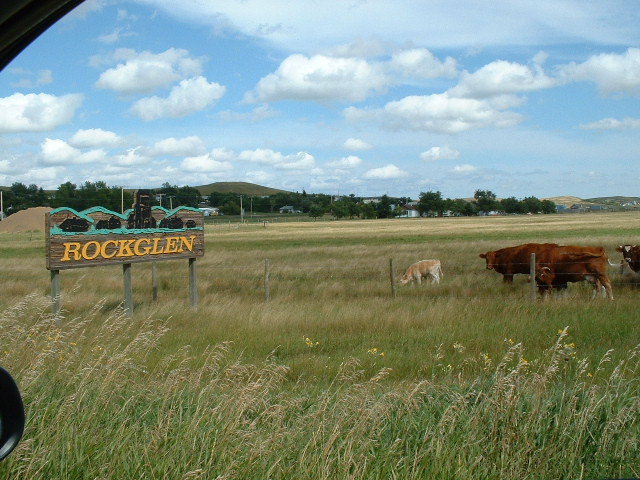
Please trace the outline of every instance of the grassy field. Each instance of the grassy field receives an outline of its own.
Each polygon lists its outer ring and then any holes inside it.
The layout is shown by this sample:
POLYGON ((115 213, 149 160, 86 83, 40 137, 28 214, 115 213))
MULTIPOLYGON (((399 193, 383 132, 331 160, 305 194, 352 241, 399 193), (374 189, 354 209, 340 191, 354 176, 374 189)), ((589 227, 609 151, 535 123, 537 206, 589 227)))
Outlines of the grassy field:
POLYGON ((571 284, 568 297, 545 302, 531 299, 531 285, 520 275, 511 287, 503 285, 499 275, 486 269, 479 253, 530 241, 605 246, 612 262, 619 262, 618 244, 637 243, 640 227, 636 213, 284 223, 207 224, 205 257, 197 261, 200 303, 196 310, 189 306, 187 261, 159 262, 160 291, 157 302, 151 302, 151 266, 143 263, 133 265, 135 313, 131 320, 122 313, 122 273, 119 267, 100 267, 62 272, 62 315, 52 317, 42 233, 0 234, 0 263, 3 269, 0 323, 3 332, 0 361, 16 378, 24 394, 28 422, 23 442, 0 466, 0 478, 182 478, 223 479, 350 478, 508 479, 640 477, 638 367, 640 329, 637 313, 640 291, 621 283, 615 267, 610 269, 615 301, 590 300, 590 287, 571 284), (440 285, 398 286, 392 296, 390 266, 396 279, 409 264, 428 257, 441 259, 445 276, 440 285), (268 260, 270 300, 265 299, 265 265, 268 260))

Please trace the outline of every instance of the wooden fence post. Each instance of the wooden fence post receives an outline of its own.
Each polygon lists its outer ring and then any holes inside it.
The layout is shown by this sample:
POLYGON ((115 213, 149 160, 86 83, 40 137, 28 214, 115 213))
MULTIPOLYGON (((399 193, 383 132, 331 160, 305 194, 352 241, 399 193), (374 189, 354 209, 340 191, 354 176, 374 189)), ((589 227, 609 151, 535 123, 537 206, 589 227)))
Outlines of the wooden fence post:
POLYGON ((265 297, 265 301, 269 302, 270 298, 270 286, 269 282, 270 278, 270 261, 269 259, 265 259, 265 268, 264 279, 265 297))
POLYGON ((127 315, 130 319, 133 315, 133 303, 132 290, 131 263, 124 263, 123 266, 124 295, 124 307, 127 315))
POLYGON ((60 300, 60 281, 59 270, 50 270, 51 284, 51 292, 52 306, 53 314, 57 316, 60 312, 61 307, 60 300))
POLYGON ((535 253, 531 253, 530 266, 530 273, 531 295, 531 299, 535 302, 537 298, 535 273, 536 263, 536 257, 535 253))
POLYGON ((389 261, 389 266, 391 290, 392 297, 395 298, 396 294, 396 287, 394 271, 395 271, 394 265, 394 261, 391 257, 389 261))
POLYGON ((152 264, 152 299, 154 302, 157 301, 158 295, 158 285, 157 270, 157 266, 155 261, 153 261, 152 264))
POLYGON ((189 282, 190 298, 191 306, 195 309, 198 305, 197 275, 196 264, 196 258, 189 258, 189 282))

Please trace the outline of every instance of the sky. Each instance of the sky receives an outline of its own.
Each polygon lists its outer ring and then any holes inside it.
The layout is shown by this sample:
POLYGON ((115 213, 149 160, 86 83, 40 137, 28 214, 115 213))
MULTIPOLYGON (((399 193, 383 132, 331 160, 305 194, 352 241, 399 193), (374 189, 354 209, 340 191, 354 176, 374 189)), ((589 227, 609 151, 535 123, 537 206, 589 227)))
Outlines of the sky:
POLYGON ((470 198, 477 189, 490 190, 500 198, 575 196, 583 198, 617 195, 638 196, 640 143, 640 12, 635 1, 499 0, 321 0, 87 0, 32 43, 0 73, 0 186, 19 182, 54 189, 64 182, 104 181, 111 186, 152 189, 163 184, 199 186, 215 182, 249 182, 289 191, 337 195, 418 197, 421 192, 439 191, 444 198, 470 198))

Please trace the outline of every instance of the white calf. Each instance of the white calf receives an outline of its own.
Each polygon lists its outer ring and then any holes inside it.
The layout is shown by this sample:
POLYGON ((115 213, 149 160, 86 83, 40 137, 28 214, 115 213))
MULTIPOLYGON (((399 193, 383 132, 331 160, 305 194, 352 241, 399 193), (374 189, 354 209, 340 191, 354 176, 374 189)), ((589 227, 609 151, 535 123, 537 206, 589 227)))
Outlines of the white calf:
POLYGON ((422 282, 422 278, 431 278, 431 284, 438 283, 443 275, 440 260, 431 259, 433 260, 423 260, 415 263, 407 268, 400 281, 403 286, 415 280, 420 285, 422 282))

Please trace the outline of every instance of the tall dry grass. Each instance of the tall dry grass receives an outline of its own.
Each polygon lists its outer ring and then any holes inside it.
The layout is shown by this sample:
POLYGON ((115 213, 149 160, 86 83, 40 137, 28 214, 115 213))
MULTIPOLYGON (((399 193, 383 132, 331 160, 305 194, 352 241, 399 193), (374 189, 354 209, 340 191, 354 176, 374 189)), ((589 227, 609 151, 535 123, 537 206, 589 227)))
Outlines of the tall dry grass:
MULTIPOLYGON (((59 479, 203 478, 210 479, 368 478, 517 479, 625 477, 638 476, 640 394, 638 375, 640 346, 630 351, 609 369, 610 352, 595 362, 585 358, 563 329, 538 359, 528 360, 522 343, 506 342, 501 356, 476 355, 463 344, 455 344, 456 362, 440 365, 422 381, 389 382, 390 369, 382 367, 369 376, 360 359, 346 358, 332 373, 332 381, 324 387, 302 379, 292 384, 287 379, 289 367, 270 354, 256 363, 245 363, 228 343, 214 345, 195 355, 189 346, 163 353, 158 361, 148 362, 163 336, 170 335, 167 322, 148 318, 127 319, 121 310, 114 311, 89 335, 89 324, 95 321, 99 307, 72 322, 46 314, 48 299, 33 295, 1 314, 0 325, 5 335, 2 362, 19 379, 24 396, 28 420, 24 440, 0 467, 0 478, 59 479), (461 376, 468 364, 480 369, 471 379, 461 376)), ((436 348, 431 355, 442 363, 445 355, 436 348)))

